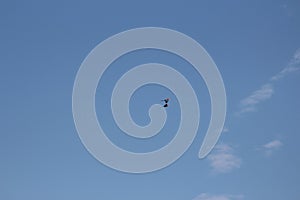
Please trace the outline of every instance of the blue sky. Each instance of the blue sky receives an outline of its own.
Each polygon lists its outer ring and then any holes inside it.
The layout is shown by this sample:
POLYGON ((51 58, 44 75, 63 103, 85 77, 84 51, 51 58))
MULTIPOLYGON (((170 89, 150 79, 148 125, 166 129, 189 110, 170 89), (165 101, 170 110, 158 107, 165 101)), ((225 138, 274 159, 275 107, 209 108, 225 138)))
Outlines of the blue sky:
POLYGON ((255 1, 187 1, 153 1, 58 1, 13 1, 1 2, 0 11, 1 38, 0 53, 1 112, 0 141, 0 199, 14 200, 21 199, 31 200, 40 199, 116 199, 233 200, 298 199, 300 195, 300 169, 299 146, 300 96, 298 90, 300 83, 300 2, 295 0, 255 1), (202 160, 197 159, 198 152, 210 119, 210 100, 203 80, 183 61, 166 52, 147 50, 126 55, 113 64, 103 77, 104 86, 99 84, 96 96, 97 115, 113 142, 126 149, 139 152, 157 149, 169 141, 178 126, 178 116, 180 112, 175 96, 165 88, 154 86, 145 86, 134 94, 130 106, 132 115, 138 124, 144 125, 148 123, 147 112, 150 105, 169 95, 172 100, 168 109, 168 121, 162 131, 168 134, 141 141, 122 135, 116 127, 108 108, 110 89, 115 81, 124 71, 138 64, 150 62, 160 62, 172 66, 188 77, 197 94, 201 110, 201 119, 198 134, 192 145, 184 155, 172 165, 162 170, 146 174, 129 174, 116 171, 105 166, 91 156, 80 141, 73 121, 72 110, 72 90, 76 74, 83 60, 94 47, 102 41, 115 34, 129 29, 146 26, 164 27, 179 31, 193 38, 205 48, 214 60, 222 74, 227 94, 227 115, 225 129, 217 145, 208 157, 202 160))

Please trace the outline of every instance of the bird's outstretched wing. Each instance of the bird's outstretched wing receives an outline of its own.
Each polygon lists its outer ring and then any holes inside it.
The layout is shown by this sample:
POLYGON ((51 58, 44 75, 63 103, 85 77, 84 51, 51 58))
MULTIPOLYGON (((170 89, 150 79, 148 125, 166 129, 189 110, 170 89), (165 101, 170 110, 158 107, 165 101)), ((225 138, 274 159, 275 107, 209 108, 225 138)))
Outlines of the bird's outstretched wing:
POLYGON ((169 98, 167 98, 160 101, 165 101, 163 102, 167 103, 169 102, 169 98))

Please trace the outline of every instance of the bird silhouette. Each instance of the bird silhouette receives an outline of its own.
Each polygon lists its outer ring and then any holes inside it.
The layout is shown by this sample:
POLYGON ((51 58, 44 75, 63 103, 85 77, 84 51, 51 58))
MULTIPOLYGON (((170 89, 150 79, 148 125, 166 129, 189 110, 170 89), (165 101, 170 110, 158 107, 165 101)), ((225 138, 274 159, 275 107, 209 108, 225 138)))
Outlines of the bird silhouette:
POLYGON ((164 102, 164 106, 162 107, 168 107, 168 103, 170 99, 171 98, 167 98, 162 100, 160 100, 164 102))

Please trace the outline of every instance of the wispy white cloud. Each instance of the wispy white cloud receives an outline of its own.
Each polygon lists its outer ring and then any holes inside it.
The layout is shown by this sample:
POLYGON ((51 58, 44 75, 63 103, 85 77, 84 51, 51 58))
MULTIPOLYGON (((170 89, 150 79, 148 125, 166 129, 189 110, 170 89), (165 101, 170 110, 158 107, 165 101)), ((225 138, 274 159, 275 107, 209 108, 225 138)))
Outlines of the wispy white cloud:
POLYGON ((240 200, 244 199, 244 196, 242 195, 231 195, 225 194, 219 195, 215 195, 204 193, 203 193, 199 195, 195 198, 192 200, 240 200))
POLYGON ((288 75, 290 73, 300 70, 300 68, 296 66, 289 66, 285 68, 277 74, 271 78, 271 81, 276 81, 281 79, 288 75))
POLYGON ((274 140, 270 142, 263 145, 264 148, 267 149, 277 149, 283 145, 281 141, 279 140, 274 140))
POLYGON ((242 109, 241 108, 240 113, 256 111, 256 105, 272 97, 272 96, 274 92, 273 86, 270 84, 265 84, 259 89, 255 91, 249 96, 241 101, 241 105, 242 109))
POLYGON ((284 68, 277 74, 271 78, 271 81, 275 81, 279 80, 283 78, 289 74, 296 71, 300 70, 300 49, 298 49, 295 53, 293 57, 285 68, 284 68))
POLYGON ((274 151, 275 151, 282 147, 283 145, 283 144, 280 140, 276 139, 277 140, 273 140, 263 145, 262 145, 260 149, 262 149, 265 153, 268 156, 272 155, 274 151))
POLYGON ((274 82, 284 78, 285 77, 289 74, 296 71, 300 70, 300 49, 298 49, 293 56, 285 68, 284 68, 278 73, 272 77, 271 78, 269 82, 263 85, 257 90, 256 90, 249 96, 243 99, 240 103, 240 110, 236 113, 240 114, 248 112, 252 112, 257 110, 257 105, 260 103, 265 101, 269 99, 273 96, 274 92, 274 88, 273 86, 274 82))
POLYGON ((227 173, 233 170, 234 169, 239 168, 241 164, 241 159, 234 154, 234 151, 232 147, 226 144, 216 145, 213 151, 208 157, 208 159, 212 168, 214 172, 219 173, 227 173))

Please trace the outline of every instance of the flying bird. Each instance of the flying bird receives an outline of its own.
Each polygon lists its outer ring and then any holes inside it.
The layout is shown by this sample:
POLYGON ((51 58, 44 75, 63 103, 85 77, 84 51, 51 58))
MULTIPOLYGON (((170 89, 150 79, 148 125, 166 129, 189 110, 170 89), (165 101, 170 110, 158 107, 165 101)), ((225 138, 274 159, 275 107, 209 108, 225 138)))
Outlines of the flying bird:
POLYGON ((167 98, 162 100, 160 100, 164 102, 164 106, 162 107, 168 107, 168 103, 170 99, 171 98, 167 98))

